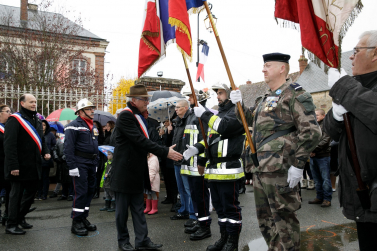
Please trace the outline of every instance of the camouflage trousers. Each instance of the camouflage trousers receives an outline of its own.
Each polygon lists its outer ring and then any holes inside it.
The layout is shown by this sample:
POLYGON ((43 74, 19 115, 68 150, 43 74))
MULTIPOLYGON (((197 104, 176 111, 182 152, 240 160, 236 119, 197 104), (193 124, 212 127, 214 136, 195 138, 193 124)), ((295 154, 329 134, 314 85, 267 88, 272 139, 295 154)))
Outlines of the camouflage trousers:
POLYGON ((299 209, 301 205, 298 186, 292 189, 288 187, 287 178, 287 174, 281 173, 254 173, 253 180, 254 193, 257 216, 260 230, 268 246, 268 251, 277 251, 284 250, 295 251, 300 249, 300 225, 296 215, 295 211, 299 209))

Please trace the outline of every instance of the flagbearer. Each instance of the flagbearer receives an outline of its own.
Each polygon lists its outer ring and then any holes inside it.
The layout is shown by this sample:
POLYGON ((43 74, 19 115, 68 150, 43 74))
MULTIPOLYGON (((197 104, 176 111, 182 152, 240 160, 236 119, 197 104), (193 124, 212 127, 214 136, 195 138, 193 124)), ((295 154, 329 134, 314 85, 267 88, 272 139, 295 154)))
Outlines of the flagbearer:
POLYGON ((97 128, 93 125, 93 121, 95 106, 86 98, 81 100, 77 103, 75 115, 76 114, 80 115, 77 118, 66 126, 65 131, 64 153, 66 157, 67 164, 69 168, 69 175, 73 177, 74 192, 75 196, 73 201, 71 217, 73 219, 72 223, 71 232, 80 236, 84 236, 88 234, 88 231, 94 231, 98 228, 87 220, 91 201, 94 194, 96 181, 96 171, 98 163, 98 137, 99 133, 97 128))
POLYGON ((10 181, 11 185, 9 204, 9 218, 7 223, 6 232, 8 234, 18 235, 25 234, 25 231, 19 228, 18 224, 24 229, 29 229, 34 226, 25 222, 25 216, 29 211, 30 207, 33 202, 38 186, 38 181, 41 177, 42 167, 42 155, 45 160, 50 160, 49 150, 44 141, 42 123, 36 114, 37 99, 31 94, 24 94, 19 98, 20 106, 20 111, 10 116, 5 126, 4 135, 5 170, 4 171, 5 179, 10 181))
MULTIPOLYGON (((300 250, 300 225, 295 212, 301 205, 298 183, 303 175, 303 169, 310 154, 318 144, 322 134, 319 126, 316 121, 315 108, 311 95, 303 90, 301 86, 287 78, 289 71, 289 55, 279 53, 263 54, 264 64, 263 69, 264 77, 269 89, 264 95, 257 98, 254 107, 244 109, 248 125, 253 127, 253 141, 260 166, 252 165, 254 195, 258 220, 260 230, 268 246, 268 250, 300 250)), ((231 92, 231 101, 235 104, 242 101, 241 92, 237 90, 231 92)))
MULTIPOLYGON (((244 177, 243 166, 242 162, 240 158, 244 147, 245 133, 242 125, 237 119, 235 113, 235 106, 229 99, 230 89, 224 84, 217 84, 211 87, 217 94, 219 109, 219 113, 215 115, 201 106, 194 108, 195 115, 200 118, 204 124, 208 124, 208 140, 210 156, 206 155, 209 161, 206 165, 206 160, 198 159, 198 173, 204 174, 204 166, 206 166, 205 177, 208 181, 211 193, 212 202, 218 215, 218 223, 220 227, 221 238, 213 245, 207 246, 207 251, 215 251, 219 250, 230 251, 238 250, 238 243, 239 237, 242 227, 242 218, 240 204, 238 200, 239 184, 238 180, 244 177)), ((182 156, 187 159, 197 154, 201 154, 205 151, 204 140, 192 146, 189 146, 182 156)))

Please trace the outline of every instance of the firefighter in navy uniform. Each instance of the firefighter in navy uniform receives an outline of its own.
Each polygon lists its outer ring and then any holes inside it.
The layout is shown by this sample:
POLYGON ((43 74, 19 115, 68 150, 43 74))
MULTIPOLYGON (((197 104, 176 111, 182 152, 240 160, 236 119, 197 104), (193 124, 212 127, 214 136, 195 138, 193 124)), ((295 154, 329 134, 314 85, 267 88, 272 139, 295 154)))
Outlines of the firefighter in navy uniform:
POLYGON ((84 236, 88 234, 88 231, 94 231, 98 228, 87 220, 90 204, 95 191, 96 177, 96 171, 99 159, 98 154, 98 137, 99 133, 97 128, 93 124, 93 120, 95 107, 91 102, 86 99, 82 99, 77 104, 76 110, 75 114, 79 115, 76 120, 73 121, 66 126, 65 131, 64 153, 66 157, 66 161, 69 168, 69 175, 73 177, 74 193, 74 201, 73 199, 71 218, 73 219, 72 223, 71 232, 80 236, 84 236))
MULTIPOLYGON (((235 105, 229 100, 230 90, 225 84, 213 85, 212 89, 217 93, 219 105, 219 113, 215 115, 201 106, 194 108, 195 115, 201 118, 202 122, 208 125, 208 140, 209 148, 207 157, 209 161, 208 163, 203 162, 202 159, 198 159, 198 172, 202 175, 206 164, 205 177, 208 181, 210 189, 213 205, 218 215, 218 223, 220 227, 221 238, 215 244, 207 247, 207 251, 221 251, 219 250, 231 251, 238 250, 238 241, 242 226, 242 217, 238 199, 239 191, 239 179, 244 178, 243 164, 241 158, 241 154, 243 150, 245 141, 245 133, 242 125, 237 119, 235 113, 235 105)), ((193 146, 189 146, 187 150, 183 154, 186 159, 195 155, 205 152, 204 142, 202 141, 193 146)))

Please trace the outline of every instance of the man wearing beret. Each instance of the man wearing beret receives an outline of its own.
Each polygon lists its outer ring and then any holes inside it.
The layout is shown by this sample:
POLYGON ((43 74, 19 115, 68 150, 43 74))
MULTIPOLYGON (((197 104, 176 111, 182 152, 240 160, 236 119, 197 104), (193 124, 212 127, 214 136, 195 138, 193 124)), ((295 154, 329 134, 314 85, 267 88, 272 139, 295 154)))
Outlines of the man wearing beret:
POLYGON ((340 205, 343 209, 343 214, 347 219, 356 221, 360 251, 367 250, 376 250, 377 224, 377 167, 376 165, 377 159, 376 155, 377 149, 377 37, 377 30, 363 32, 359 38, 360 40, 354 49, 354 53, 349 57, 352 62, 352 71, 353 77, 347 75, 343 69, 339 73, 338 69, 329 69, 329 79, 328 84, 331 89, 329 94, 333 100, 333 107, 328 113, 324 120, 324 129, 334 141, 339 141, 338 149, 339 173, 340 171, 338 188, 340 205), (357 156, 360 167, 361 180, 365 185, 369 187, 369 193, 363 201, 367 201, 369 194, 371 204, 370 208, 363 208, 361 201, 356 192, 359 187, 353 168, 353 164, 344 122, 343 115, 348 112, 351 128, 354 138, 357 156))
MULTIPOLYGON (((261 232, 268 246, 268 250, 300 250, 300 226, 295 211, 299 209, 301 204, 298 184, 302 177, 305 164, 310 154, 317 145, 321 137, 321 129, 316 121, 315 108, 311 95, 299 85, 286 78, 289 72, 289 55, 277 53, 263 55, 264 62, 263 70, 265 81, 269 89, 264 95, 257 98, 254 107, 248 108, 244 107, 245 114, 248 124, 253 127, 253 141, 257 154, 258 163, 253 163, 251 169, 253 176, 254 195, 259 226, 261 232)), ((241 92, 237 90, 231 92, 230 96, 233 103, 242 102, 241 92)))

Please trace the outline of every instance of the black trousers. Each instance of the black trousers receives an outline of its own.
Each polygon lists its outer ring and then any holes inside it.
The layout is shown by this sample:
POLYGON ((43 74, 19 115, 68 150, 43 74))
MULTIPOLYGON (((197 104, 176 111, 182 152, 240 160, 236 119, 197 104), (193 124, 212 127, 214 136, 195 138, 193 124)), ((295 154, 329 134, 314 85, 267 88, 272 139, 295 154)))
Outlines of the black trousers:
POLYGON ((8 226, 18 225, 19 221, 23 219, 28 212, 33 201, 38 188, 38 180, 32 180, 30 181, 11 181, 11 188, 9 202, 9 213, 8 226))
POLYGON ((376 250, 376 246, 375 242, 377 238, 377 223, 367 222, 356 222, 357 228, 357 232, 359 241, 359 245, 360 251, 371 251, 376 250))
POLYGON ((188 181, 189 183, 191 196, 195 213, 197 214, 197 216, 200 226, 210 226, 212 220, 210 216, 209 207, 209 196, 208 183, 206 179, 204 179, 204 176, 188 176, 188 181))
POLYGON ((239 192, 239 184, 238 180, 236 181, 218 181, 220 182, 213 181, 209 182, 210 191, 211 193, 212 203, 218 215, 218 223, 220 227, 220 232, 226 231, 230 234, 240 234, 242 227, 242 218, 240 204, 238 200, 239 192))
MULTIPOLYGON (((11 188, 11 184, 10 181, 2 179, 1 181, 0 179, 0 192, 3 189, 5 189, 5 209, 4 214, 8 215, 9 210, 9 197, 11 188)), ((0 202, 0 206, 1 208, 1 204, 0 202)))
POLYGON ((162 169, 164 177, 164 181, 166 189, 167 197, 169 199, 175 202, 176 202, 178 193, 178 189, 175 174, 174 168, 166 167, 162 169))
POLYGON ((130 208, 134 230, 135 236, 135 248, 148 244, 150 240, 148 236, 148 230, 146 221, 144 213, 144 197, 143 193, 130 194, 115 192, 116 208, 116 222, 118 237, 118 244, 121 245, 130 242, 130 238, 129 233, 127 226, 128 214, 128 208, 130 208))

